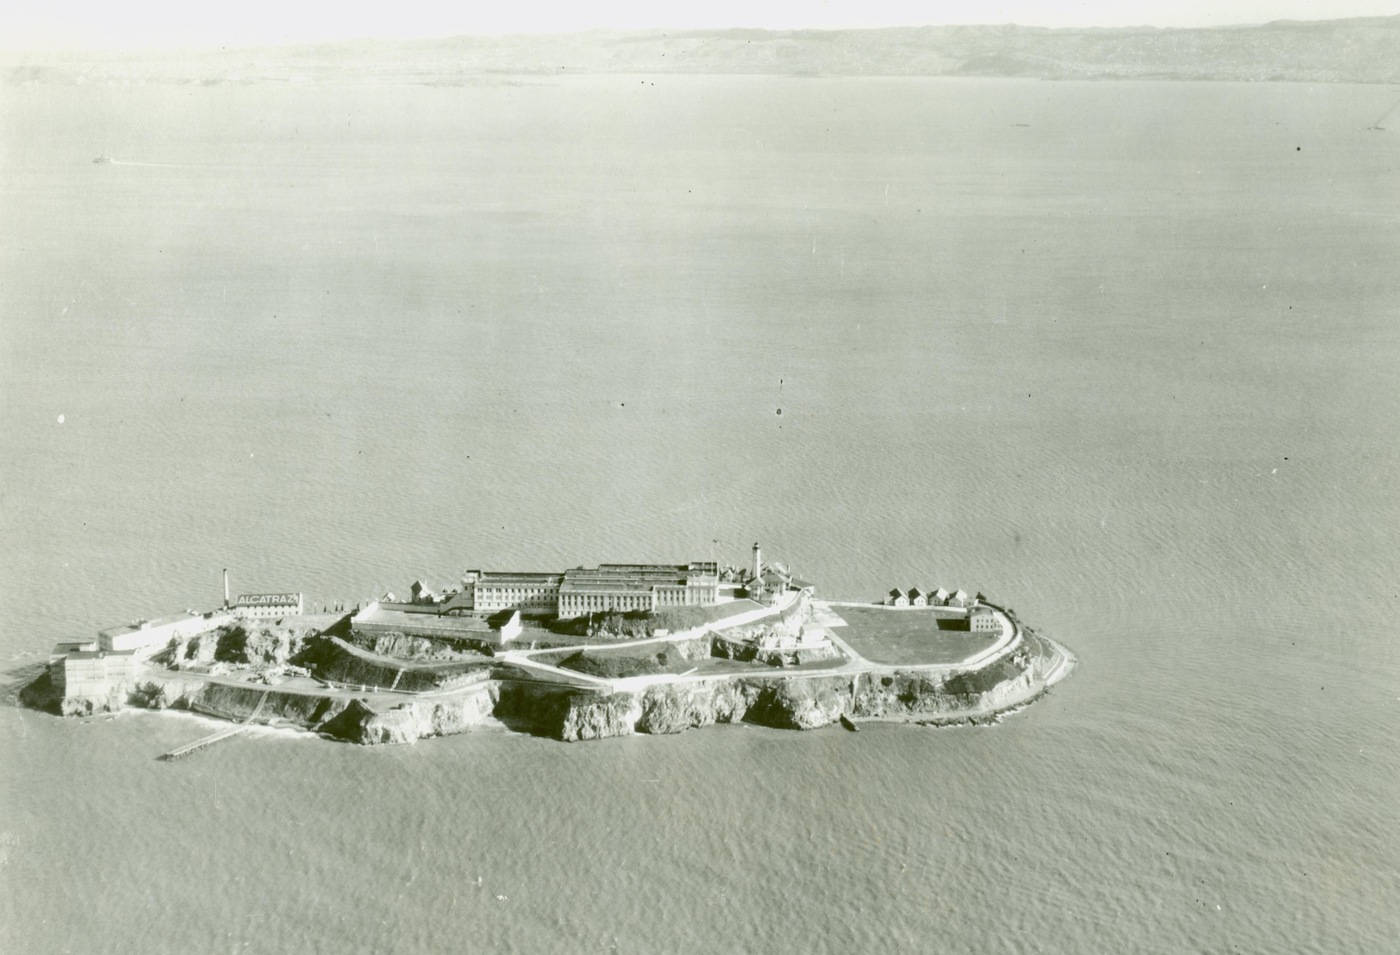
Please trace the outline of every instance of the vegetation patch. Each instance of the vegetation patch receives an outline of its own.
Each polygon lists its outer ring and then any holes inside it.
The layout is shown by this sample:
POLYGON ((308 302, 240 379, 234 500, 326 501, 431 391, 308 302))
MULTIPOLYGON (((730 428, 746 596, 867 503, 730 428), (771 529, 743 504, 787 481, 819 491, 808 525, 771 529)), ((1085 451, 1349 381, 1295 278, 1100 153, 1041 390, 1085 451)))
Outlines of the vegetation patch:
POLYGON ((681 656, 668 649, 649 655, 632 655, 586 651, 578 651, 559 661, 559 667, 590 675, 609 679, 677 671, 681 667, 689 667, 689 663, 681 656))
POLYGON ((1013 657, 1002 657, 992 663, 977 670, 956 673, 947 679, 943 688, 945 692, 960 696, 980 694, 989 691, 1004 681, 1018 677, 1024 672, 1024 668, 1013 657))
POLYGON ((329 639, 317 638, 308 641, 303 649, 292 661, 296 664, 307 668, 321 679, 337 683, 412 691, 420 691, 449 686, 474 672, 489 667, 488 661, 462 662, 392 666, 358 656, 329 639))

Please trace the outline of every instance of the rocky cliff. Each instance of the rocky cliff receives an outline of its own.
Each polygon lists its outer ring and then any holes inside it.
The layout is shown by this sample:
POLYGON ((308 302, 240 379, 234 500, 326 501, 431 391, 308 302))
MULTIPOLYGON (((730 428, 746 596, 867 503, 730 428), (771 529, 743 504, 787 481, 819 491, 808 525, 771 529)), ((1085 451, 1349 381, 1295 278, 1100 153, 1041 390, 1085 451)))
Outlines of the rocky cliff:
POLYGON ((804 676, 797 674, 776 678, 722 678, 655 685, 640 693, 603 695, 579 693, 532 698, 528 693, 517 697, 515 705, 518 717, 530 717, 533 728, 568 742, 638 733, 667 734, 718 723, 746 722, 779 728, 810 729, 832 724, 845 714, 857 719, 957 722, 979 719, 1030 700, 1040 689, 1024 655, 1000 659, 982 670, 939 676, 916 670, 846 676, 804 676))
POLYGON ((352 700, 341 710, 317 727, 324 733, 335 738, 363 744, 404 743, 424 738, 462 733, 488 720, 493 715, 494 697, 490 687, 483 685, 479 691, 436 700, 414 699, 388 709, 377 711, 361 700, 352 700))
POLYGON ((670 734, 718 723, 746 722, 779 728, 810 729, 827 725, 846 715, 854 719, 901 720, 936 723, 978 721, 1026 703, 1044 690, 1048 678, 1073 658, 1051 641, 1031 636, 1021 648, 978 669, 947 674, 914 668, 843 675, 790 673, 768 677, 725 677, 657 683, 638 692, 598 693, 523 679, 494 679, 450 693, 403 698, 385 706, 386 696, 354 698, 342 693, 295 692, 251 684, 244 686, 207 682, 196 674, 178 673, 139 682, 122 699, 61 701, 44 672, 20 693, 26 705, 80 715, 130 704, 150 708, 187 708, 235 721, 278 718, 338 739, 365 744, 397 743, 464 732, 494 718, 510 728, 573 742, 642 733, 670 734))

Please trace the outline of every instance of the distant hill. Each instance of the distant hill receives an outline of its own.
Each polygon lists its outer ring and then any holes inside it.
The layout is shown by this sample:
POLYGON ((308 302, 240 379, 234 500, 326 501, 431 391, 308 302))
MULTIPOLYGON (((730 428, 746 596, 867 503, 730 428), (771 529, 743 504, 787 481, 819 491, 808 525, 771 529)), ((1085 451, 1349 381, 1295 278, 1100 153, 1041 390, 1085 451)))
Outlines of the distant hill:
POLYGON ((1400 83, 1400 16, 1322 21, 1280 21, 1261 25, 1191 29, 1139 27, 1103 29, 1052 29, 1016 26, 960 26, 818 31, 714 30, 678 32, 590 33, 507 37, 463 37, 414 41, 362 41, 311 46, 161 54, 20 55, 10 58, 5 75, 10 82, 154 81, 183 83, 356 81, 443 84, 478 82, 493 74, 648 73, 845 75, 966 75, 1070 79, 1137 78, 1197 80, 1400 83))

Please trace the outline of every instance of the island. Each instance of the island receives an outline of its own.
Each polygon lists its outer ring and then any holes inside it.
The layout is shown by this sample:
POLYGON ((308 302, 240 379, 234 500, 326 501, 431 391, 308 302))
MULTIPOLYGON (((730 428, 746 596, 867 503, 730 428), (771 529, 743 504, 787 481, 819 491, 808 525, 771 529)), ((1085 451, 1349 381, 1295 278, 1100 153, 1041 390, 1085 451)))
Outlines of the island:
POLYGON ((713 560, 674 564, 603 564, 554 572, 466 571, 452 587, 438 590, 419 580, 402 600, 394 595, 308 612, 301 593, 253 593, 231 598, 225 570, 223 605, 101 630, 95 639, 60 643, 20 699, 31 707, 67 716, 91 716, 130 707, 183 709, 230 722, 228 727, 164 755, 176 759, 256 725, 286 726, 361 744, 402 743, 493 725, 570 742, 635 734, 669 734, 717 723, 745 722, 778 728, 809 729, 838 724, 855 731, 863 721, 901 721, 932 725, 989 723, 1034 701, 1071 672, 1076 660, 1065 647, 1021 622, 1012 608, 961 589, 892 589, 877 601, 819 600, 815 586, 754 546, 748 564, 722 566, 713 560))

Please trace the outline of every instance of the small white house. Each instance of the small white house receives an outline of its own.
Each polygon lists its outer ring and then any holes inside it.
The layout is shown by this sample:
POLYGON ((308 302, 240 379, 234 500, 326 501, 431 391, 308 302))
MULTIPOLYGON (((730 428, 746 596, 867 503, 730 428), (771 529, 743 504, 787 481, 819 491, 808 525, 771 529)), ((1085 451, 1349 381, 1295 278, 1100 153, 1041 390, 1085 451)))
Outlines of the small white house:
POLYGON ((1000 616, 990 607, 986 605, 977 605, 972 607, 969 614, 970 628, 973 632, 990 633, 999 633, 1001 629, 1001 623, 1000 616))
POLYGON ((908 602, 910 607, 923 607, 927 605, 927 599, 925 594, 919 588, 911 588, 908 593, 908 602))
POLYGON ((927 601, 930 606, 942 606, 946 604, 950 595, 949 591, 945 588, 939 587, 928 595, 927 601))
POLYGON ((967 608, 971 606, 973 602, 971 597, 962 589, 958 589, 949 596, 946 601, 946 605, 950 607, 967 608))
POLYGON ((908 597, 902 590, 895 588, 890 591, 887 597, 887 604, 896 607, 907 607, 909 603, 908 597))

